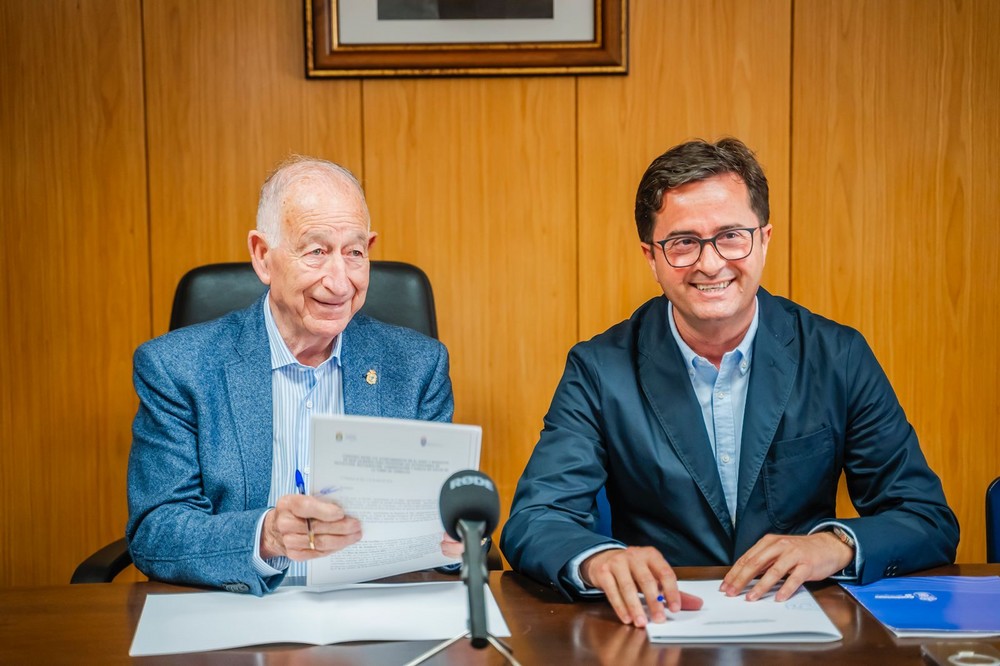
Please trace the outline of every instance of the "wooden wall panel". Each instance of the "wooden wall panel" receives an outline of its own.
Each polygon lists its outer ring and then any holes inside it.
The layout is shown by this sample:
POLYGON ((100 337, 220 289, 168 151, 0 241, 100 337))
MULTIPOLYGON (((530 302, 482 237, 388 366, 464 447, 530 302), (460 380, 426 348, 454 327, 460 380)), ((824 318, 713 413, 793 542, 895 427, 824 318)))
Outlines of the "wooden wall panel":
POLYGON ((364 84, 365 177, 374 228, 382 233, 374 249, 377 257, 415 262, 426 270, 434 287, 442 339, 450 350, 457 422, 480 424, 485 428, 481 468, 493 477, 500 489, 503 517, 507 515, 514 488, 541 429, 541 420, 563 367, 565 353, 576 339, 576 276, 574 142, 575 84, 572 78, 369 81, 364 84))
POLYGON ((580 338, 585 339, 628 317, 642 302, 661 292, 641 253, 633 216, 635 192, 641 176, 652 159, 677 143, 694 138, 714 140, 728 134, 743 139, 758 155, 769 178, 773 232, 763 284, 774 293, 788 295, 788 246, 791 233, 788 214, 791 0, 744 2, 740 0, 680 0, 668 2, 632 2, 630 6, 630 61, 628 77, 580 78, 578 171, 579 175, 579 296, 580 338))
POLYGON ((959 559, 983 560, 983 488, 1000 470, 991 417, 998 399, 997 289, 1000 255, 989 242, 998 212, 1000 6, 987 0, 794 0, 632 0, 629 76, 307 81, 303 73, 302 3, 291 0, 83 0, 69 4, 15 0, 0 7, 0 216, 4 280, 0 298, 0 585, 63 583, 83 554, 122 533, 125 517, 124 476, 135 400, 130 383, 132 349, 166 328, 173 289, 183 271, 205 262, 244 259, 260 183, 275 163, 293 151, 327 157, 354 169, 366 184, 379 241, 375 257, 413 261, 428 270, 438 297, 442 338, 451 349, 458 421, 484 424, 483 468, 499 481, 505 512, 572 343, 609 327, 658 290, 637 248, 631 209, 637 180, 652 157, 685 138, 738 135, 758 152, 771 182, 774 234, 764 285, 864 331, 885 366, 964 527, 959 559))
POLYGON ((360 82, 356 81, 306 81, 304 73, 302 2, 263 0, 146 0, 144 7, 154 328, 157 335, 166 331, 176 282, 189 268, 210 262, 248 260, 246 233, 254 227, 259 187, 276 164, 293 152, 331 159, 361 174, 360 82))
POLYGON ((996 344, 1000 264, 993 236, 1000 210, 996 192, 1000 175, 995 156, 1000 147, 1000 41, 1000 5, 984 0, 969 2, 885 2, 828 0, 796 3, 793 91, 793 198, 792 295, 807 307, 862 330, 885 368, 962 525, 959 561, 983 561, 985 552, 983 496, 988 480, 1000 474, 1000 455, 993 418, 1000 393, 1000 353, 996 344))
POLYGON ((76 564, 91 550, 123 535, 126 514, 125 468, 135 403, 131 386, 131 351, 149 333, 148 266, 139 7, 129 0, 89 0, 71 3, 18 0, 0 3, 0 211, 2 282, 0 297, 0 586, 67 583, 76 564))

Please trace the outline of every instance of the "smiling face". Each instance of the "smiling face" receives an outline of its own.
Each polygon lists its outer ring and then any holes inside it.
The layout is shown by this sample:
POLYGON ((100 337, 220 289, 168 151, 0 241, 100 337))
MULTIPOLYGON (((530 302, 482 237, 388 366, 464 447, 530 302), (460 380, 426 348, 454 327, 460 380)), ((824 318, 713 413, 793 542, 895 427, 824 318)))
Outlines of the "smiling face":
POLYGON ((697 262, 691 266, 677 269, 669 265, 656 241, 680 235, 708 238, 730 228, 759 227, 759 220, 750 208, 747 187, 738 176, 727 173, 692 182, 670 190, 664 195, 661 209, 655 214, 652 238, 655 244, 642 244, 643 251, 657 281, 674 307, 675 321, 682 336, 697 352, 701 342, 717 345, 741 340, 753 318, 755 298, 762 276, 771 229, 770 224, 753 232, 754 240, 752 252, 744 259, 733 261, 724 260, 709 243, 705 245, 697 262))
POLYGON ((282 195, 280 238, 276 240, 259 231, 250 231, 249 242, 254 268, 261 280, 270 287, 270 305, 279 331, 290 350, 302 364, 316 366, 328 357, 334 340, 347 326, 351 318, 364 304, 369 281, 369 252, 376 234, 369 232, 367 210, 361 192, 345 177, 324 174, 304 174, 288 186, 282 195))

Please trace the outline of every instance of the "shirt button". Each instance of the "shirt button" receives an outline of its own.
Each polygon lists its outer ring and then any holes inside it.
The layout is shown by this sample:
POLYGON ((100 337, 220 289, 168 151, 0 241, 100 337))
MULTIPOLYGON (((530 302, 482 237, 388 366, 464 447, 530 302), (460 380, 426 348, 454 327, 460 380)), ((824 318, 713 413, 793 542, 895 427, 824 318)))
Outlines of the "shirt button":
POLYGON ((728 454, 723 454, 721 457, 722 463, 726 464, 730 463, 731 459, 730 455, 728 454))
POLYGON ((313 403, 311 400, 307 400, 306 403, 306 408, 308 409, 312 409, 313 405, 313 403))
POLYGON ((724 392, 717 392, 716 395, 717 398, 722 399, 726 398, 727 394, 724 392))

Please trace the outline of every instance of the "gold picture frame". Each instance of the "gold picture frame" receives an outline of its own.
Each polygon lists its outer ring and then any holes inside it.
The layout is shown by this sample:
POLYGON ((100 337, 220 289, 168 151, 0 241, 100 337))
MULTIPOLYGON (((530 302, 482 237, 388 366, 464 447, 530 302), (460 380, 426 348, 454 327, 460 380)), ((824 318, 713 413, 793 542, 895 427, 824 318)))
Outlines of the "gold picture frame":
POLYGON ((306 75, 310 78, 347 77, 478 76, 532 75, 627 74, 627 0, 550 0, 557 10, 547 23, 535 20, 457 22, 438 19, 426 21, 385 21, 376 16, 376 0, 328 0, 305 0, 306 75), (557 34, 577 32, 582 37, 549 41, 534 38, 543 27, 550 35, 554 26, 557 34), (468 33, 461 25, 485 29, 490 35, 481 41, 467 39, 468 33), (412 27, 422 34, 433 33, 433 37, 409 36, 412 27), (457 31, 465 31, 460 39, 447 36, 457 31), (567 6, 575 7, 574 11, 558 10, 567 6))

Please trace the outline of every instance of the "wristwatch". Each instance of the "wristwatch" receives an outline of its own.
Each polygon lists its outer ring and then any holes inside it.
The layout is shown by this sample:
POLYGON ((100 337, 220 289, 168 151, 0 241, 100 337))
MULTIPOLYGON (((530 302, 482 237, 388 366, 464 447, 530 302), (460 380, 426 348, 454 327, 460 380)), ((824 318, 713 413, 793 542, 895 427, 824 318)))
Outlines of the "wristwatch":
POLYGON ((852 549, 856 549, 856 544, 854 538, 845 530, 838 526, 834 526, 832 529, 832 533, 841 541, 852 549))

